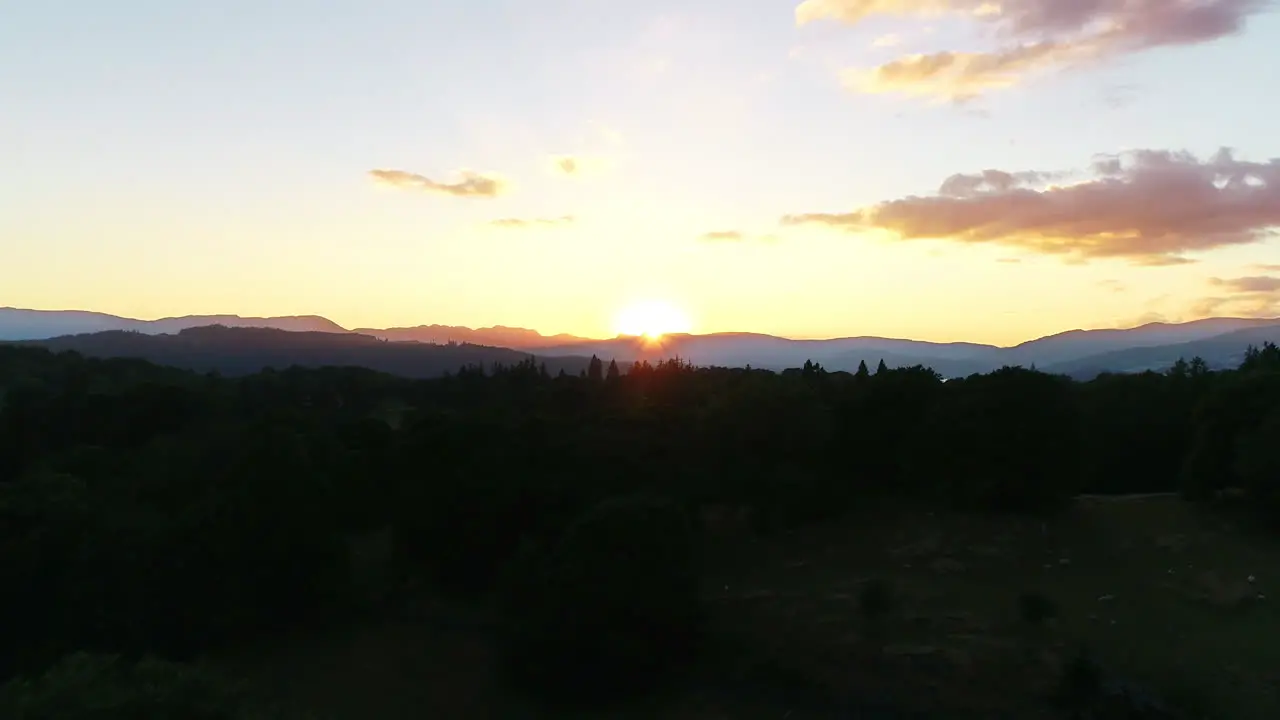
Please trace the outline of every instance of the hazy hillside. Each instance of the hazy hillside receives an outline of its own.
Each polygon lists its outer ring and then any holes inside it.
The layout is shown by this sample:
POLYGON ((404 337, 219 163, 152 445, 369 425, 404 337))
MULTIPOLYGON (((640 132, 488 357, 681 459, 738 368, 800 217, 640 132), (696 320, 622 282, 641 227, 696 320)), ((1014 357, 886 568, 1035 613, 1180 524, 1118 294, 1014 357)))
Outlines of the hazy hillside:
POLYGON ((123 318, 107 314, 85 311, 47 311, 0 307, 0 340, 16 340, 43 339, 62 335, 104 331, 134 329, 141 321, 123 318))
POLYGON ((424 325, 413 327, 403 327, 383 329, 360 328, 353 331, 392 341, 405 341, 442 344, 450 342, 467 343, 524 350, 538 349, 589 341, 589 339, 566 334, 547 336, 530 329, 499 326, 474 329, 462 326, 424 325))
POLYGON ((882 359, 891 366, 927 364, 946 374, 968 374, 988 365, 985 359, 999 352, 997 347, 965 343, 946 344, 870 337, 823 340, 795 340, 760 334, 740 333, 724 333, 707 335, 672 335, 655 342, 629 337, 584 342, 547 348, 549 354, 595 354, 602 358, 629 362, 677 356, 698 365, 739 366, 749 365, 766 369, 783 369, 801 366, 807 359, 821 363, 830 370, 856 370, 860 360, 873 367, 882 359))
POLYGON ((213 315, 173 317, 147 321, 120 317, 103 313, 80 311, 58 311, 36 310, 2 307, 0 311, 0 341, 27 340, 42 340, 61 336, 122 330, 151 334, 172 334, 188 328, 211 326, 271 328, 296 332, 347 333, 346 329, 321 316, 245 317, 234 315, 213 315))
POLYGON ((1270 325, 1243 329, 1191 342, 1151 347, 1135 347, 1091 356, 1071 361, 1042 367, 1045 371, 1069 375, 1077 379, 1089 380, 1104 372, 1133 373, 1149 370, 1164 371, 1180 359, 1203 358, 1211 369, 1225 369, 1237 367, 1243 359, 1245 352, 1250 345, 1259 346, 1266 342, 1280 343, 1280 323, 1270 325))
MULTIPOLYGON (((212 326, 186 329, 175 335, 152 335, 127 331, 111 331, 16 343, 44 347, 57 351, 73 350, 88 356, 141 358, 155 363, 205 372, 215 371, 228 375, 248 374, 270 367, 281 369, 295 365, 307 367, 336 366, 357 366, 413 378, 429 378, 456 371, 463 365, 499 363, 513 365, 529 357, 527 352, 465 344, 443 345, 386 342, 366 335, 310 332, 292 332, 267 328, 233 328, 212 326)), ((588 358, 560 357, 541 359, 552 374, 562 370, 576 374, 587 366, 588 358)))
POLYGON ((797 367, 809 359, 832 371, 855 371, 861 361, 873 369, 882 359, 888 367, 928 366, 947 377, 961 377, 976 373, 986 373, 1006 365, 1032 367, 1060 373, 1094 375, 1101 371, 1126 372, 1168 368, 1180 357, 1203 356, 1214 368, 1237 364, 1247 346, 1280 338, 1280 320, 1216 318, 1182 324, 1154 324, 1123 330, 1074 330, 1008 348, 968 343, 937 343, 869 337, 822 340, 792 340, 765 335, 740 333, 730 334, 669 336, 657 344, 629 337, 550 347, 546 353, 592 355, 629 361, 677 356, 699 365, 744 366, 777 369, 797 367))
POLYGON ((189 316, 166 318, 148 322, 141 332, 171 334, 190 328, 218 325, 233 328, 263 328, 297 332, 348 333, 349 331, 330 320, 320 316, 243 317, 235 315, 209 315, 207 316, 189 316))
POLYGON ((1005 350, 1001 354, 1002 362, 1012 365, 1042 365, 1064 363, 1096 355, 1134 348, 1152 347, 1188 343, 1248 328, 1280 325, 1279 319, 1210 318, 1178 324, 1153 323, 1130 329, 1073 330, 1026 342, 1005 350))

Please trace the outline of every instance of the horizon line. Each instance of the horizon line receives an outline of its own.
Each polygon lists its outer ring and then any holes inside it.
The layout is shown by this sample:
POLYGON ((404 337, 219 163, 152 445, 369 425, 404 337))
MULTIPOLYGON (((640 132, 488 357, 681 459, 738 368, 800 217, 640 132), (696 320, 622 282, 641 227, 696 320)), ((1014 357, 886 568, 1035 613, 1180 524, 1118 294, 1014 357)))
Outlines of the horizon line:
MULTIPOLYGON (((60 314, 82 313, 136 322, 153 323, 202 317, 273 320, 313 318, 327 322, 347 333, 368 335, 371 331, 410 330, 429 327, 458 328, 476 332, 491 330, 522 330, 537 334, 540 338, 551 339, 565 334, 582 342, 606 342, 619 339, 642 337, 620 333, 611 337, 590 337, 567 332, 548 334, 533 328, 504 325, 479 326, 449 325, 437 323, 379 328, 348 328, 324 315, 313 313, 278 315, 243 315, 236 313, 192 313, 181 315, 169 315, 150 319, 124 316, 95 310, 22 308, 11 306, 0 306, 0 311, 8 311, 60 314)), ((800 337, 745 330, 733 330, 699 333, 695 332, 667 333, 662 337, 706 337, 732 335, 749 335, 798 342, 830 342, 842 340, 883 340, 909 342, 933 345, 967 345, 1006 349, 1030 342, 1075 332, 1126 331, 1158 326, 1177 326, 1210 321, 1239 321, 1263 323, 1274 322, 1280 323, 1280 317, 1256 318, 1229 316, 1215 316, 1179 322, 1155 321, 1127 327, 1093 328, 1072 328, 1034 337, 1009 345, 1002 345, 961 340, 953 341, 940 341, 873 335, 847 335, 824 337, 800 337)))

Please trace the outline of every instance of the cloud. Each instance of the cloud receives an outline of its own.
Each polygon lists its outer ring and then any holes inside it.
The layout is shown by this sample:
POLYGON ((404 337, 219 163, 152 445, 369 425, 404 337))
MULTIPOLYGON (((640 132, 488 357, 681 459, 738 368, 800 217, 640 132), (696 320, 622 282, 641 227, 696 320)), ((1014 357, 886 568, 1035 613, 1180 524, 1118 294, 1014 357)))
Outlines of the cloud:
POLYGON ((580 172, 580 161, 576 158, 572 156, 554 156, 550 159, 552 171, 558 174, 569 176, 574 176, 580 172))
POLYGON ((959 15, 982 27, 1004 44, 986 52, 942 52, 907 56, 869 70, 849 71, 845 84, 867 93, 901 92, 955 99, 968 99, 991 89, 1011 86, 1038 72, 1143 52, 1154 48, 1197 44, 1232 35, 1242 30, 1248 18, 1268 7, 1269 0, 804 0, 794 12, 798 25, 827 20, 853 25, 877 16, 928 18, 959 15))
POLYGON ((1266 276, 1250 276, 1224 279, 1215 277, 1209 279, 1209 284, 1226 293, 1202 298, 1193 305, 1192 312, 1199 316, 1227 315, 1241 317, 1271 318, 1280 316, 1280 277, 1266 276))
POLYGON ((1086 179, 1054 184, 1075 176, 1070 173, 984 171, 947 177, 935 195, 912 196, 842 213, 812 213, 783 217, 784 225, 815 224, 855 233, 881 231, 901 240, 938 239, 967 243, 987 243, 1052 255, 1079 262, 1111 258, 1125 259, 1137 265, 1158 266, 1195 262, 1184 254, 1259 242, 1276 236, 1274 228, 1280 225, 1280 158, 1261 163, 1241 161, 1225 148, 1203 162, 1187 152, 1140 150, 1096 158, 1086 179))
POLYGON ((756 241, 767 244, 777 242, 777 236, 769 234, 754 236, 750 234, 736 230, 722 230, 704 233, 698 237, 699 241, 707 243, 738 243, 750 241, 756 241))
POLYGON ((548 158, 548 169, 554 175, 563 177, 576 178, 597 173, 605 168, 606 164, 605 160, 595 157, 589 157, 578 155, 553 155, 548 158))
POLYGON ((1027 171, 1012 173, 991 169, 974 174, 956 174, 947 178, 940 187, 938 194, 946 197, 963 198, 991 192, 1007 192, 1020 187, 1046 184, 1052 180, 1070 177, 1065 173, 1053 173, 1038 171, 1027 171))
POLYGON ((894 47, 902 43, 902 37, 896 33, 891 33, 877 37, 871 44, 871 48, 885 48, 894 47))
POLYGON ((743 232, 732 230, 727 230, 725 231, 714 231, 705 233, 699 237, 700 240, 709 242, 730 241, 741 241, 747 239, 743 232))
POLYGON ((1116 329, 1132 329, 1155 323, 1165 324, 1173 322, 1168 316, 1162 313, 1154 311, 1150 311, 1140 315, 1135 318, 1124 320, 1116 324, 1116 329))
POLYGON ((1280 264, 1260 264, 1252 266, 1259 270, 1270 272, 1280 272, 1280 264))
POLYGON ((1280 277, 1262 276, 1252 276, 1228 279, 1216 278, 1210 278, 1210 284, 1215 286, 1222 287, 1233 293, 1245 294, 1262 293, 1275 293, 1280 292, 1280 277))
POLYGON ((849 89, 873 94, 892 93, 931 96, 960 101, 980 96, 983 91, 1014 86, 1025 75, 1042 67, 1067 62, 1076 57, 1083 58, 1078 49, 1053 42, 1040 42, 991 53, 962 53, 946 51, 928 54, 909 55, 869 70, 851 69, 842 74, 843 83, 849 89))
POLYGON ((1114 279, 1105 279, 1097 282, 1096 285, 1100 288, 1108 290, 1112 292, 1119 293, 1126 292, 1128 288, 1122 281, 1114 279))
POLYGON ((533 218, 529 219, 519 218, 504 218, 491 221, 487 224, 493 227, 508 229, 521 229, 555 227, 565 226, 574 224, 577 219, 573 216, 567 215, 553 218, 533 218))
POLYGON ((368 173, 377 182, 394 187, 467 198, 493 198, 505 193, 510 187, 499 175, 479 173, 465 170, 460 172, 460 180, 451 183, 436 181, 421 175, 398 170, 375 169, 368 173))

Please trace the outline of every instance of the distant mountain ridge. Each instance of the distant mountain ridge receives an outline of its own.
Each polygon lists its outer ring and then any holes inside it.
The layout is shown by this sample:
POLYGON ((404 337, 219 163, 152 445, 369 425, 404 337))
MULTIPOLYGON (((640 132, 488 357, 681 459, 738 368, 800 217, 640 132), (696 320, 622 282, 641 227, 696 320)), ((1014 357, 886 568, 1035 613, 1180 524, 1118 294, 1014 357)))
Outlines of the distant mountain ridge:
POLYGON ((1180 359, 1203 358, 1211 369, 1225 369, 1239 367, 1249 346, 1261 347, 1266 342, 1280 344, 1280 319, 1269 325, 1249 327, 1187 342, 1165 345, 1132 347, 1103 353, 1042 367, 1047 372, 1069 375, 1078 379, 1090 379, 1104 372, 1121 373, 1134 373, 1166 370, 1180 359))
POLYGON ((577 374, 588 367, 589 357, 536 357, 522 351, 465 344, 439 345, 389 342, 358 333, 297 332, 274 328, 207 326, 184 329, 175 334, 147 334, 130 330, 115 330, 38 340, 16 341, 11 344, 43 347, 55 351, 75 351, 88 356, 111 358, 137 358, 160 364, 202 372, 216 372, 230 376, 252 374, 267 368, 285 369, 292 366, 313 367, 360 367, 410 378, 433 378, 470 366, 514 365, 533 357, 551 373, 566 372, 577 374))
MULTIPOLYGON (((1152 323, 1129 329, 1070 330, 1007 347, 965 342, 943 343, 876 337, 856 337, 815 340, 782 338, 758 333, 672 334, 656 342, 625 336, 608 339, 591 339, 564 334, 547 336, 528 329, 499 326, 478 329, 440 325, 379 329, 348 330, 321 316, 248 318, 232 315, 187 316, 146 321, 84 311, 41 311, 0 308, 0 340, 39 340, 106 331, 131 331, 148 335, 171 334, 209 325, 340 335, 394 344, 472 345, 549 357, 597 357, 622 363, 678 357, 699 365, 742 366, 779 370, 800 366, 809 359, 833 371, 854 371, 863 361, 872 368, 882 360, 890 367, 925 365, 950 378, 988 372, 1008 364, 1030 367, 1087 379, 1101 372, 1135 372, 1168 367, 1180 357, 1202 356, 1212 367, 1225 367, 1237 362, 1248 345, 1280 341, 1280 319, 1213 318, 1183 323, 1152 323)), ((142 347, 140 340, 131 340, 131 347, 142 347)))
POLYGON ((441 344, 452 342, 467 343, 524 349, 534 349, 589 341, 589 339, 567 334, 546 336, 531 329, 497 326, 475 329, 462 326, 430 325, 381 329, 361 328, 352 331, 383 339, 398 342, 419 342, 441 344))
POLYGON ((1280 324, 1280 319, 1228 318, 1209 318, 1182 323, 1151 323, 1129 329, 1073 330, 1025 342, 1008 349, 1006 355, 1010 363, 1022 365, 1064 363, 1095 355, 1133 348, 1189 343, 1237 331, 1280 324))
POLYGON ((1047 371, 1091 377, 1101 372, 1127 372, 1167 368, 1180 357, 1202 356, 1212 367, 1226 366, 1242 355, 1249 344, 1280 341, 1280 319, 1215 318, 1180 324, 1154 323, 1131 329, 1073 330, 1005 348, 971 343, 941 343, 868 337, 821 340, 795 340, 743 333, 667 336, 659 343, 647 343, 630 337, 542 348, 547 354, 593 354, 603 358, 628 362, 678 356, 695 364, 744 366, 778 370, 801 366, 808 359, 832 371, 855 371, 862 362, 873 368, 882 360, 889 367, 928 366, 947 377, 961 377, 1009 366, 1035 367, 1047 371))
POLYGON ((460 326, 428 325, 382 329, 364 328, 349 330, 326 318, 317 316, 244 317, 230 314, 181 316, 150 320, 140 320, 89 311, 67 310, 34 310, 0 307, 0 341, 41 340, 55 337, 118 330, 134 331, 149 334, 173 334, 189 328, 212 326, 266 328, 300 332, 356 333, 397 342, 417 342, 437 344, 464 343, 524 350, 583 342, 589 339, 566 334, 546 336, 529 329, 500 326, 474 329, 460 326))
POLYGON ((189 328, 211 326, 270 328, 295 332, 349 333, 349 331, 326 318, 318 316, 244 317, 226 314, 171 317, 154 320, 139 320, 90 311, 66 310, 36 310, 0 307, 0 341, 39 340, 66 335, 73 335, 109 331, 134 331, 149 334, 173 334, 189 328))

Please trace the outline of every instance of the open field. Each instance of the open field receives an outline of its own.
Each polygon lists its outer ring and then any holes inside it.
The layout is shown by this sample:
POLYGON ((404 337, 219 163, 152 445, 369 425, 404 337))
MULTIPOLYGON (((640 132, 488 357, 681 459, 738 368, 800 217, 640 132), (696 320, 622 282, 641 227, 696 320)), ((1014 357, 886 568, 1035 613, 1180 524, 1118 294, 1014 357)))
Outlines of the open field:
MULTIPOLYGON (((1209 716, 1245 720, 1280 717, 1280 613, 1267 591, 1280 589, 1280 541, 1245 530, 1224 515, 1210 515, 1168 496, 1121 499, 1082 498, 1074 510, 1051 522, 876 508, 838 525, 764 538, 725 538, 709 547, 705 591, 713 622, 710 657, 668 698, 607 717, 738 718, 840 718, 840 709, 882 706, 908 710, 946 710, 940 717, 989 717, 999 711, 1020 718, 1047 717, 1045 696, 1076 647, 1086 642, 1108 670, 1177 704, 1201 707, 1209 716), (881 624, 871 625, 858 613, 858 592, 872 579, 886 579, 896 591, 892 612, 881 624), (1059 608, 1056 621, 1035 627, 1021 620, 1018 597, 1026 592, 1043 593, 1059 608)), ((344 632, 320 634, 225 662, 292 705, 339 720, 441 717, 537 717, 531 710, 505 698, 494 677, 493 651, 485 639, 483 616, 438 606, 344 632)))

